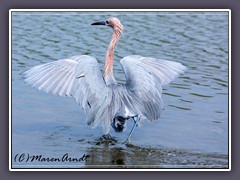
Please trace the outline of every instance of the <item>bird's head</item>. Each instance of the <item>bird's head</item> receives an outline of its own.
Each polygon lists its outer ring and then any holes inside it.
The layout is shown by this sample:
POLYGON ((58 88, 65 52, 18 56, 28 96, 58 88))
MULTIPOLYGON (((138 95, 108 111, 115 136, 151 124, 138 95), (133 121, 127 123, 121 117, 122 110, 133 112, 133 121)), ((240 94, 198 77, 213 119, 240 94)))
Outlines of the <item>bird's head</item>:
POLYGON ((105 21, 96 22, 91 24, 92 25, 104 25, 112 27, 114 31, 119 32, 117 33, 121 34, 123 30, 123 26, 118 18, 112 17, 110 18, 109 18, 105 21))

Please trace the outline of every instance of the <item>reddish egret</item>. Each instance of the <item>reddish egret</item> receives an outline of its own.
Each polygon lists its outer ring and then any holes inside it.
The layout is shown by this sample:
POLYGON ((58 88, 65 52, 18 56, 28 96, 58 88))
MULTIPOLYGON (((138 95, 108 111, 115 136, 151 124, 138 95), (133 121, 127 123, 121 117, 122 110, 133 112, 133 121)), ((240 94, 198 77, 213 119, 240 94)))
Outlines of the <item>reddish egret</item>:
POLYGON ((113 30, 112 38, 106 54, 104 70, 104 74, 102 75, 98 64, 96 58, 86 55, 79 55, 64 59, 36 66, 25 72, 25 81, 41 91, 48 92, 62 96, 73 96, 77 102, 83 109, 86 115, 87 124, 93 128, 102 123, 103 131, 104 135, 108 135, 111 125, 116 132, 122 132, 125 127, 128 120, 132 119, 134 124, 128 137, 125 142, 128 143, 131 135, 136 126, 144 119, 152 121, 159 120, 163 107, 161 96, 162 92, 162 85, 167 84, 178 76, 187 68, 179 63, 175 62, 136 55, 127 56, 120 60, 121 65, 126 77, 126 81, 125 85, 119 85, 115 79, 113 73, 114 49, 123 31, 123 26, 118 18, 112 17, 105 21, 93 23, 92 25, 103 25, 111 27, 113 30))

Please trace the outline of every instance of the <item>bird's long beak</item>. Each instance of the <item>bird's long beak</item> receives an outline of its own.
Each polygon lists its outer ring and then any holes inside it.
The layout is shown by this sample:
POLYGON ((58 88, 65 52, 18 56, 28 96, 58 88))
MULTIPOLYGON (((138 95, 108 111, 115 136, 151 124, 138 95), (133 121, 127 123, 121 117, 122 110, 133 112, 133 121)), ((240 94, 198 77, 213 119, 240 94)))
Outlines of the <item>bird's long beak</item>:
POLYGON ((101 22, 97 22, 90 24, 93 25, 106 25, 106 22, 104 21, 99 21, 101 22))

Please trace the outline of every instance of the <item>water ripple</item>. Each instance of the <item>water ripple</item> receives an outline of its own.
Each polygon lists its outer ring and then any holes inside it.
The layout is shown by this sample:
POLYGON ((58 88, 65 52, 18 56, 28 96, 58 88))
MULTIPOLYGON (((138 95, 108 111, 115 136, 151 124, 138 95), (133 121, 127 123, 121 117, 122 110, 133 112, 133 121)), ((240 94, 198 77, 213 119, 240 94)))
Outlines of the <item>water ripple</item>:
MULTIPOLYGON (((163 99, 165 107, 170 107, 165 109, 161 119, 153 126, 144 125, 144 128, 137 130, 133 136, 135 142, 139 140, 140 144, 146 144, 171 146, 175 148, 198 149, 205 151, 220 152, 227 155, 228 125, 228 52, 228 15, 217 15, 198 12, 192 13, 148 13, 138 12, 132 13, 120 12, 116 13, 112 12, 72 13, 55 14, 51 13, 34 13, 28 12, 28 15, 23 15, 19 12, 12 16, 12 69, 14 110, 13 117, 18 118, 20 128, 26 121, 26 117, 36 117, 36 121, 27 123, 43 122, 44 118, 54 120, 58 116, 56 124, 64 123, 58 119, 77 119, 70 126, 76 129, 71 132, 84 139, 84 134, 89 135, 88 127, 77 126, 85 121, 83 115, 73 116, 79 111, 79 107, 72 105, 66 106, 68 98, 59 99, 63 101, 59 103, 55 96, 36 91, 25 85, 19 74, 33 66, 79 54, 87 54, 96 57, 102 69, 112 30, 105 26, 99 27, 91 26, 92 22, 103 20, 110 16, 115 15, 120 18, 125 28, 115 51, 114 71, 116 78, 120 84, 125 84, 125 77, 119 60, 127 55, 136 54, 180 62, 189 68, 186 73, 168 85, 163 87, 163 99), (53 103, 56 107, 49 110, 48 106, 53 103), (59 109, 63 110, 60 117, 59 109), (43 113, 39 119, 39 112, 43 113), (52 116, 48 117, 49 112, 52 116)), ((65 148, 70 148, 68 144, 65 148)))

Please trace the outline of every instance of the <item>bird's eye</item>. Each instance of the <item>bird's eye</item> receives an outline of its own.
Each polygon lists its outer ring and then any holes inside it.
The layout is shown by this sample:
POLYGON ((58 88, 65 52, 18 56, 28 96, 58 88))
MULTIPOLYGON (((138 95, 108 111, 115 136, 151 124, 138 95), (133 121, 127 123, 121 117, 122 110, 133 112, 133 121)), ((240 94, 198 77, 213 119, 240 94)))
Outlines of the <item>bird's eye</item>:
POLYGON ((109 24, 109 21, 107 19, 106 24, 109 24))

